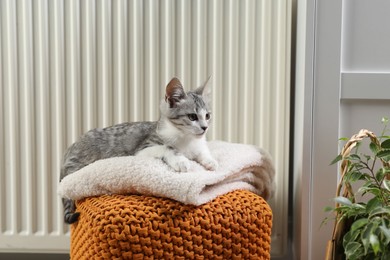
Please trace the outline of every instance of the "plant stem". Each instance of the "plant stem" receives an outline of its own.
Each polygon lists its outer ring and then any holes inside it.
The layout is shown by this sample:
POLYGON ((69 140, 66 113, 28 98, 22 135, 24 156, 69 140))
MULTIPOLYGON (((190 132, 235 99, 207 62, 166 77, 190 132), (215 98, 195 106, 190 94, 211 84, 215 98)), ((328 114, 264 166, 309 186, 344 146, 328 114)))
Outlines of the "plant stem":
POLYGON ((380 196, 382 204, 382 206, 388 206, 389 204, 389 203, 386 199, 386 197, 383 190, 381 188, 383 180, 380 183, 378 180, 375 175, 374 171, 374 167, 377 159, 377 156, 375 156, 372 164, 371 167, 365 162, 361 160, 359 161, 362 163, 372 176, 372 178, 375 182, 376 185, 380 192, 380 196))

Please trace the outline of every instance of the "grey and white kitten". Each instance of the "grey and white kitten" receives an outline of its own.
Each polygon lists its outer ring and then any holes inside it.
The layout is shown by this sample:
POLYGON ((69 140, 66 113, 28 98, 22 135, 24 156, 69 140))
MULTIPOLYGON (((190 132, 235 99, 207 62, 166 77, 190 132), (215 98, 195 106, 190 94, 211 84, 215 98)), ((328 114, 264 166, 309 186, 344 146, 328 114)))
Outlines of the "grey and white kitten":
MULTIPOLYGON (((210 93, 207 83, 193 91, 185 92, 181 83, 177 78, 173 78, 167 85, 165 99, 160 102, 160 119, 156 122, 142 122, 124 123, 101 129, 102 128, 93 129, 81 136, 79 140, 70 146, 65 153, 60 176, 60 181, 66 176, 100 159, 130 155, 155 157, 161 159, 176 171, 183 172, 187 171, 189 167, 189 160, 193 160, 203 165, 205 169, 214 170, 218 167, 217 162, 212 158, 207 145, 205 136, 208 129, 211 116, 210 107, 210 93)), ((70 224, 77 221, 79 213, 75 211, 74 201, 67 199, 63 199, 64 209, 64 221, 70 224)))

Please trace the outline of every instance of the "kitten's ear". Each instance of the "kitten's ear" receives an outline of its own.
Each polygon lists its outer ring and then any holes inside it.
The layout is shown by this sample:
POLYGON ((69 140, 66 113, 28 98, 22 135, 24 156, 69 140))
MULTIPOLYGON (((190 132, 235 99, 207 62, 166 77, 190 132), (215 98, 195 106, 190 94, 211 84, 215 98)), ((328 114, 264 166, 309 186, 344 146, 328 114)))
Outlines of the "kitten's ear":
POLYGON ((169 107, 171 108, 175 106, 178 102, 186 97, 186 94, 180 81, 176 78, 172 78, 172 79, 168 84, 166 88, 166 90, 165 101, 169 103, 169 107))
POLYGON ((209 86, 209 82, 211 77, 210 75, 205 82, 204 81, 203 85, 194 90, 194 94, 195 93, 202 96, 207 99, 210 99, 211 97, 211 86, 209 86))

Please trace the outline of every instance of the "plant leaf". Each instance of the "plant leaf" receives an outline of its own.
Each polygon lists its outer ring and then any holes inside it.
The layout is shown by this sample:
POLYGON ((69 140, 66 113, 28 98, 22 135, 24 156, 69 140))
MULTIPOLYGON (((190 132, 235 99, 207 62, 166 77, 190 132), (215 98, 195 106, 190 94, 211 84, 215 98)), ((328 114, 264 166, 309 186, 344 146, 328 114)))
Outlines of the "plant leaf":
POLYGON ((363 250, 362 251, 361 244, 357 242, 351 242, 347 244, 345 248, 345 252, 347 259, 359 259, 359 255, 361 255, 363 250))
POLYGON ((390 149, 390 139, 388 139, 386 140, 381 143, 381 147, 385 149, 390 149))
POLYGON ((372 157, 368 155, 364 154, 363 155, 366 159, 367 162, 372 159, 372 157))
POLYGON ((353 159, 360 160, 361 159, 359 155, 355 154, 351 154, 349 157, 353 159))
POLYGON ((352 206, 352 202, 349 199, 342 196, 338 196, 340 197, 336 197, 334 200, 338 203, 342 205, 348 206, 352 206))
POLYGON ((369 239, 370 243, 375 255, 377 255, 380 250, 380 245, 377 235, 373 234, 370 234, 370 238, 369 239))
POLYGON ((380 168, 380 170, 379 168, 375 175, 376 180, 379 182, 381 182, 383 179, 385 175, 385 170, 384 168, 380 168))
POLYGON ((385 149, 387 150, 382 150, 377 153, 376 155, 380 158, 386 161, 389 161, 390 159, 390 149, 385 149))
POLYGON ((330 164, 331 165, 332 165, 340 161, 341 159, 342 161, 342 156, 340 153, 335 159, 334 158, 330 164))
POLYGON ((369 239, 371 234, 372 234, 374 229, 376 228, 372 222, 369 222, 364 228, 363 232, 361 234, 362 241, 364 248, 364 252, 365 256, 367 254, 370 247, 370 243, 369 239))
POLYGON ((386 214, 390 216, 390 208, 388 207, 381 207, 379 208, 380 207, 376 208, 369 213, 369 217, 372 217, 378 215, 386 214))
POLYGON ((352 182, 356 182, 358 180, 364 179, 364 175, 359 171, 354 171, 350 173, 349 172, 347 176, 346 177, 347 181, 352 182))
POLYGON ((366 206, 366 210, 367 214, 368 214, 373 211, 373 210, 377 208, 382 207, 382 205, 378 197, 374 197, 368 201, 366 206))
POLYGON ((356 242, 356 241, 360 234, 360 230, 354 230, 350 229, 343 237, 343 247, 346 248, 348 244, 352 242, 356 242))
POLYGON ((381 191, 378 187, 372 186, 364 186, 360 188, 359 187, 359 192, 362 192, 363 196, 366 193, 370 193, 376 196, 380 196, 381 192, 381 191))
POLYGON ((357 220, 352 224, 351 229, 352 231, 355 230, 359 229, 366 225, 369 221, 367 218, 362 218, 357 220))
POLYGON ((329 206, 327 206, 324 208, 324 212, 329 212, 334 210, 334 208, 329 206))
POLYGON ((381 158, 388 156, 390 153, 390 149, 385 149, 387 150, 382 150, 377 153, 377 155, 380 159, 381 158))
POLYGON ((369 239, 365 237, 364 238, 362 234, 362 241, 361 239, 364 249, 364 255, 367 255, 368 251, 370 246, 369 239))
POLYGON ((390 191, 390 181, 386 179, 384 179, 383 184, 384 187, 389 191, 390 191))
POLYGON ((371 142, 369 145, 369 147, 373 154, 377 154, 380 149, 380 147, 375 143, 371 142))
POLYGON ((382 232, 385 236, 386 238, 385 245, 389 244, 390 240, 390 229, 387 227, 386 227, 384 223, 379 227, 382 232))

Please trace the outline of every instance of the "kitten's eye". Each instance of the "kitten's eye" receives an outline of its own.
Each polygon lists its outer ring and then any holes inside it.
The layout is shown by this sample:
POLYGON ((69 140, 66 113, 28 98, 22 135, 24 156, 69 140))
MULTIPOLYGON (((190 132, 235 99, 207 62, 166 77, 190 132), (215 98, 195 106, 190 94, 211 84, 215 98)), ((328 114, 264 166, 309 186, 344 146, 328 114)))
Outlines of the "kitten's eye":
POLYGON ((207 121, 208 120, 209 120, 211 116, 210 113, 207 113, 205 117, 207 121))
POLYGON ((190 120, 193 121, 198 120, 198 118, 197 114, 189 114, 187 115, 190 120))

